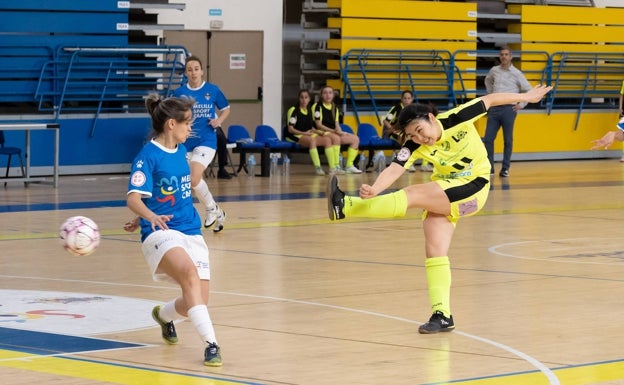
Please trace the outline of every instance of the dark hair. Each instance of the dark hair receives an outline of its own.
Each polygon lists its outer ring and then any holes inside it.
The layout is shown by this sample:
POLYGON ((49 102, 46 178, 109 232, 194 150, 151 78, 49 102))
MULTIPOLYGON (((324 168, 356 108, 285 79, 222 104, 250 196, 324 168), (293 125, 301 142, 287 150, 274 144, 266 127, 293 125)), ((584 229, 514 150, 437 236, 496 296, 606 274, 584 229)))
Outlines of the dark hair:
POLYGON ((185 63, 185 68, 187 64, 192 61, 197 61, 202 69, 203 67, 203 65, 201 60, 196 56, 190 56, 186 58, 185 63))
POLYGON ((404 107, 398 117, 397 122, 392 130, 403 142, 405 135, 405 127, 411 122, 415 120, 427 120, 430 113, 437 117, 438 111, 436 106, 432 104, 412 103, 404 107))
POLYGON ((190 111, 195 102, 192 98, 182 97, 184 98, 171 97, 163 99, 158 93, 151 93, 146 97, 145 104, 148 113, 150 114, 152 123, 152 129, 155 134, 161 134, 164 130, 165 124, 170 118, 180 122, 185 120, 186 111, 190 111))
POLYGON ((412 91, 410 90, 403 90, 401 94, 401 98, 402 97, 406 94, 408 94, 413 97, 414 96, 412 91))
POLYGON ((300 98, 302 94, 307 93, 310 98, 312 97, 312 96, 309 90, 305 89, 300 89, 302 90, 299 90, 298 94, 298 98, 300 98))

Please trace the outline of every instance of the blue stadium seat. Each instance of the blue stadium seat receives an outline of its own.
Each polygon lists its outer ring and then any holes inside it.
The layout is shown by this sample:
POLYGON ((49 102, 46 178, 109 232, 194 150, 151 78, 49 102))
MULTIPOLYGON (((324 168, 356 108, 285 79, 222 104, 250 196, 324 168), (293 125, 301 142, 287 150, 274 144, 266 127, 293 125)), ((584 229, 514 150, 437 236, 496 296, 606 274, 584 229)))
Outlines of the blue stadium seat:
POLYGON ((264 143, 268 147, 274 152, 282 152, 289 151, 293 149, 293 143, 279 139, 275 131, 271 126, 265 125, 257 125, 255 132, 255 141, 264 143))
POLYGON ((236 143, 237 147, 232 151, 240 153, 240 161, 237 174, 243 169, 248 173, 247 164, 247 153, 261 153, 261 176, 269 176, 269 148, 265 146, 265 143, 254 141, 251 137, 248 130, 243 125, 231 125, 228 128, 227 137, 228 143, 236 143))

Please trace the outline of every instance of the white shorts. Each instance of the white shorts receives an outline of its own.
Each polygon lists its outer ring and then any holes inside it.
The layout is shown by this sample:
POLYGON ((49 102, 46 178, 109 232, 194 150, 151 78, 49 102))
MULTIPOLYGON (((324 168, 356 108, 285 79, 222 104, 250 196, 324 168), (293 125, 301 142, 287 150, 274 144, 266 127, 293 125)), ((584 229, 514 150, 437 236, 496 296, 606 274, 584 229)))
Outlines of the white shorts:
POLYGON ((174 279, 162 272, 158 267, 165 253, 173 248, 178 247, 185 249, 189 257, 193 262, 197 268, 198 273, 200 280, 210 280, 209 250, 205 241, 202 235, 187 235, 175 230, 158 230, 149 235, 142 243, 142 251, 144 255, 152 276, 155 281, 164 281, 177 283, 174 279))
POLYGON ((206 169, 214 158, 216 153, 216 149, 204 146, 197 146, 191 152, 187 152, 186 157, 188 161, 193 162, 201 163, 206 169))

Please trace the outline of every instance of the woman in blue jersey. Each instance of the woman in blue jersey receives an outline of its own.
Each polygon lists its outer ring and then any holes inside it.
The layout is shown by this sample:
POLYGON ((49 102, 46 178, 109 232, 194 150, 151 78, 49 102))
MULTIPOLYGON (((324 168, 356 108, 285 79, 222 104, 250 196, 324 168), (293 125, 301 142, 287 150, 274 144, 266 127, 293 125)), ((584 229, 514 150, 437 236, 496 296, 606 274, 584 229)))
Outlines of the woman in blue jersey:
POLYGON ((538 102, 552 87, 538 86, 525 93, 492 93, 438 115, 433 105, 411 104, 401 112, 396 129, 404 144, 392 164, 379 175, 373 185, 363 184, 359 191, 359 197, 347 196, 338 188, 336 176, 330 176, 327 191, 329 216, 331 220, 355 217, 389 218, 405 216, 408 208, 422 208, 426 258, 425 265, 431 306, 433 313, 428 322, 419 327, 419 333, 426 334, 451 331, 455 328, 450 308, 451 271, 448 253, 456 224, 460 218, 476 214, 485 204, 489 191, 490 165, 487 152, 473 122, 485 115, 490 107, 521 102, 538 102), (430 182, 411 185, 394 193, 379 195, 396 181, 418 157, 425 158, 435 166, 430 182))
POLYGON ((298 96, 298 104, 289 108, 287 112, 287 127, 286 140, 291 142, 298 143, 302 146, 309 148, 310 157, 315 168, 316 175, 326 175, 321 166, 317 147, 322 145, 329 165, 329 169, 332 170, 338 165, 333 162, 334 157, 333 154, 334 149, 340 147, 340 138, 336 135, 332 135, 327 132, 320 131, 315 128, 312 114, 310 107, 311 96, 309 90, 300 90, 298 96))
MULTIPOLYGON (((218 147, 218 133, 223 123, 230 113, 230 106, 228 101, 217 85, 203 81, 204 72, 201 61, 197 57, 189 56, 185 64, 185 72, 188 82, 174 91, 172 96, 179 97, 188 97, 194 100, 192 134, 184 144, 189 152, 187 156, 190 161, 192 188, 198 199, 206 209, 206 218, 203 226, 208 228, 214 225, 213 232, 222 231, 226 216, 225 212, 218 207, 203 177, 203 173, 214 158, 218 147)), ((226 154, 220 153, 220 160, 225 160, 226 154)), ((225 152, 225 142, 221 146, 225 152)))
MULTIPOLYGON (((174 321, 188 317, 206 344, 203 363, 208 366, 221 366, 221 355, 207 306, 210 280, 209 251, 201 232, 201 219, 193 204, 191 173, 186 157, 186 149, 183 144, 191 133, 193 99, 170 97, 163 100, 155 93, 146 98, 146 107, 152 119, 153 136, 136 157, 132 165, 127 196, 127 207, 139 217, 138 225, 141 230, 142 250, 154 279, 176 283, 180 286, 183 294, 162 306, 156 306, 152 312, 152 317, 161 326, 163 339, 171 345, 178 342, 174 321)), ((137 226, 137 220, 126 223, 125 229, 132 232, 137 226)))

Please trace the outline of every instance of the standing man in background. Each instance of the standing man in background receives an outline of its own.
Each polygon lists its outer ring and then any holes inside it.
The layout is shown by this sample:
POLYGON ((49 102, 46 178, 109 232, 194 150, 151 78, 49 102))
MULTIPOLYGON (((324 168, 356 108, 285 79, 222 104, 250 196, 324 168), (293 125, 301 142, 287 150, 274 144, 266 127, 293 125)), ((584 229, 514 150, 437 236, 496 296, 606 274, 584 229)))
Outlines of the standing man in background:
MULTIPOLYGON (((494 174, 494 141, 501 126, 503 129, 504 151, 502 168, 499 174, 502 177, 508 177, 510 166, 513 144, 513 132, 514 124, 518 111, 526 106, 526 103, 511 104, 496 106, 490 109, 488 113, 485 135, 483 139, 491 166, 491 170, 490 174, 494 174)), ((485 79, 485 85, 488 94, 495 93, 514 93, 527 92, 532 88, 523 73, 512 65, 512 51, 506 46, 501 47, 499 56, 500 64, 491 68, 485 79)))
MULTIPOLYGON (((200 59, 194 56, 186 58, 185 71, 188 82, 174 91, 172 96, 192 98, 195 102, 192 108, 193 116, 192 133, 184 144, 188 152, 187 157, 190 161, 191 177, 191 186, 198 199, 204 206, 206 210, 206 218, 203 226, 207 228, 214 226, 213 231, 217 232, 222 231, 226 216, 225 212, 218 207, 203 177, 204 172, 215 156, 218 146, 218 131, 221 130, 221 126, 230 113, 230 104, 217 85, 203 81, 204 72, 200 59)), ((224 162, 226 158, 224 154, 219 153, 219 163, 224 162)), ((219 174, 223 170, 219 166, 219 174)))

